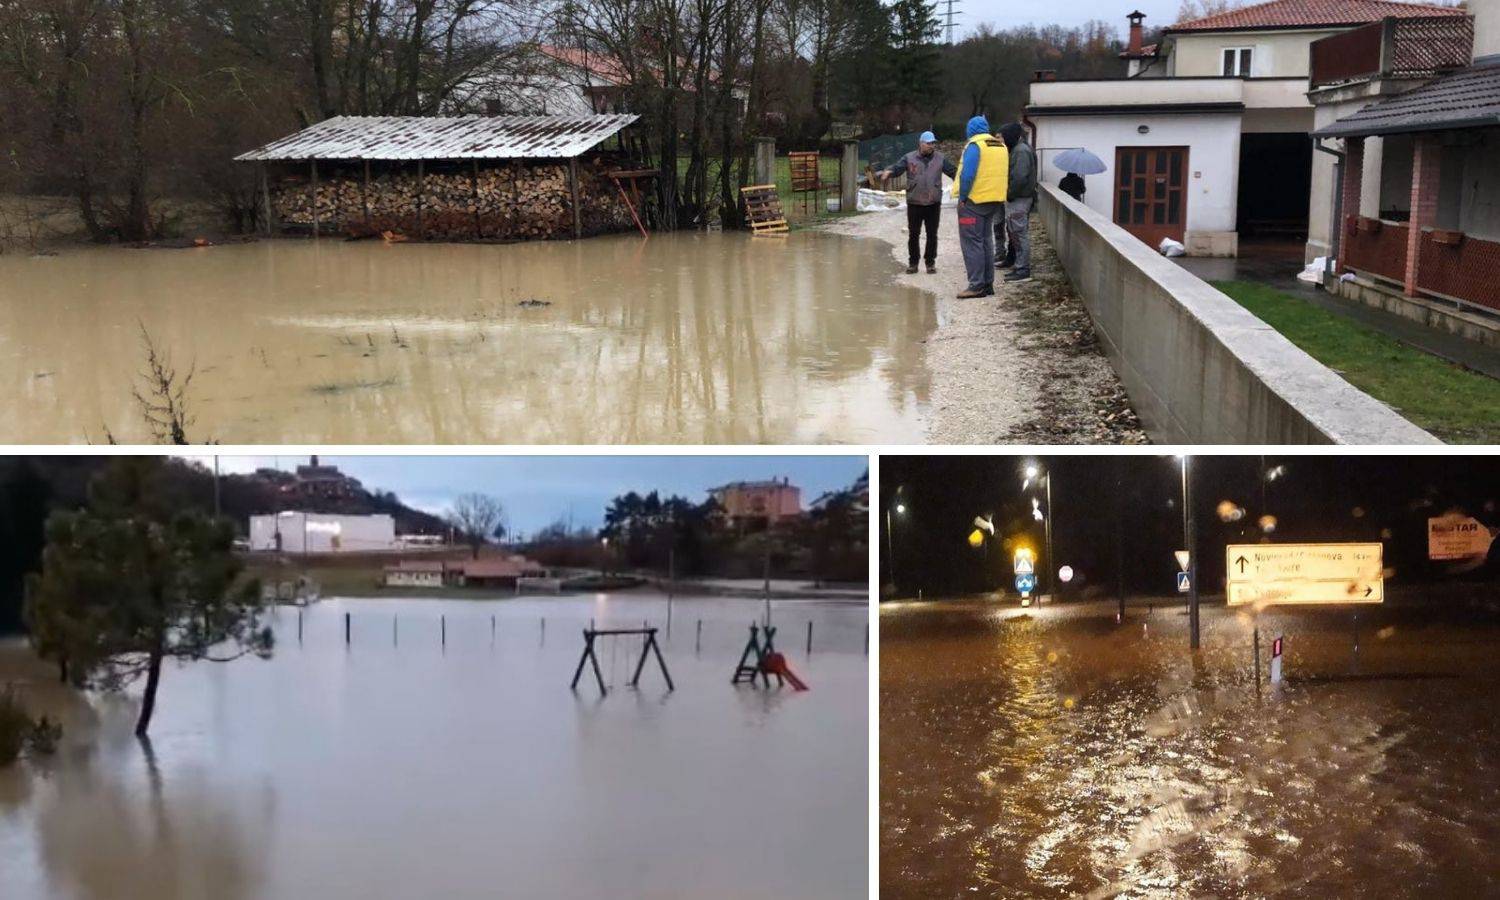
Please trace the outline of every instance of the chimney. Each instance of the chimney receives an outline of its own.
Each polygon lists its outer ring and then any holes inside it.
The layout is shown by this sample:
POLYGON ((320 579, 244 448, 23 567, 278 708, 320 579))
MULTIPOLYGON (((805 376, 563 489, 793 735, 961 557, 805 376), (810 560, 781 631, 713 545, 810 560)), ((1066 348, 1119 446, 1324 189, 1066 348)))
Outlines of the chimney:
POLYGON ((1468 4, 1473 20, 1474 35, 1472 55, 1475 62, 1500 62, 1500 5, 1492 3, 1481 2, 1468 4))
POLYGON ((1132 57, 1138 57, 1142 54, 1143 42, 1143 21, 1145 14, 1137 10, 1130 13, 1127 17, 1129 24, 1129 36, 1127 52, 1132 57))

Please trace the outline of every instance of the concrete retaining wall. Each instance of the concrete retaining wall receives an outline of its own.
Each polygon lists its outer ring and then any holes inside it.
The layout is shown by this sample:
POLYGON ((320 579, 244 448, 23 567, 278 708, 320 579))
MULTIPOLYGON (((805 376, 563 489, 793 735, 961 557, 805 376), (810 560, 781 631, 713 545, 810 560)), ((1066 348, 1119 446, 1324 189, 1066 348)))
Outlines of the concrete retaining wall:
POLYGON ((1042 185, 1038 208, 1059 258, 1090 313, 1094 326, 1142 421, 1154 440, 1165 443, 1240 444, 1431 444, 1439 441, 1373 398, 1362 393, 1222 293, 1153 250, 1102 215, 1060 193, 1051 185, 1042 185))

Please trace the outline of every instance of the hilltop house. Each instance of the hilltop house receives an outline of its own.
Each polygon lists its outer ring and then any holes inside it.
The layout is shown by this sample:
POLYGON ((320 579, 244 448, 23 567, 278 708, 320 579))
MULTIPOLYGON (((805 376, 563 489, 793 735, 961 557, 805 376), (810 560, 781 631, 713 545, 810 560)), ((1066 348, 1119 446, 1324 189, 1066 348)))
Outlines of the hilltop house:
MULTIPOLYGON (((1236 256, 1245 240, 1305 241, 1310 236, 1309 199, 1314 193, 1314 104, 1308 99, 1311 49, 1314 42, 1385 20, 1421 21, 1456 41, 1471 24, 1463 9, 1386 0, 1274 0, 1168 26, 1157 45, 1143 45, 1143 13, 1131 12, 1126 78, 1058 81, 1041 72, 1031 87, 1026 117, 1033 130, 1043 179, 1055 183, 1063 176, 1052 161, 1060 150, 1081 146, 1103 158, 1108 170, 1089 178, 1084 202, 1154 247, 1165 237, 1182 242, 1193 255, 1236 256)), ((1328 160, 1317 164, 1332 171, 1328 160)))
POLYGON ((791 485, 787 478, 734 482, 709 489, 708 493, 719 506, 730 524, 737 526, 747 524, 773 525, 783 520, 799 516, 802 512, 800 487, 791 485))
POLYGON ((1325 287, 1465 336, 1500 347, 1500 2, 1473 3, 1472 29, 1459 38, 1389 20, 1313 45, 1312 93, 1318 124, 1314 135, 1328 160, 1329 178, 1313 185, 1314 225, 1320 244, 1309 242, 1309 254, 1331 252, 1342 278, 1325 280, 1325 287), (1459 52, 1462 65, 1450 67, 1459 52))

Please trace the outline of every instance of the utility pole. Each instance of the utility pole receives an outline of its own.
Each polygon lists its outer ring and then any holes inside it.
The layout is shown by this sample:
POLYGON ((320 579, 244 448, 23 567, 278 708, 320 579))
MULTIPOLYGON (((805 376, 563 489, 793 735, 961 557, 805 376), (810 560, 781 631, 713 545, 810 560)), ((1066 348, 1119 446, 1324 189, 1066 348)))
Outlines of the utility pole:
POLYGON ((1115 511, 1116 587, 1118 608, 1117 613, 1117 621, 1123 624, 1125 608, 1124 543, 1124 511, 1125 507, 1124 490, 1124 471, 1129 461, 1127 457, 1121 456, 1116 459, 1117 472, 1115 496, 1116 504, 1115 511))
POLYGON ((214 516, 217 520, 221 515, 220 482, 220 471, 219 454, 214 454, 214 489, 213 493, 214 511, 214 516))

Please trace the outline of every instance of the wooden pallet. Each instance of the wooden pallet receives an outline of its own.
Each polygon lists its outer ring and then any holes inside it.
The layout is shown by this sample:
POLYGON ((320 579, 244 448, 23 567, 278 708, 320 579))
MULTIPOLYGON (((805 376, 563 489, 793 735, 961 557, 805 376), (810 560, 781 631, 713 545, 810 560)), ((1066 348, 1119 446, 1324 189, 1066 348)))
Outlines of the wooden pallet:
POLYGON ((752 231, 754 235, 785 233, 789 230, 775 185, 755 185, 740 188, 752 231))

